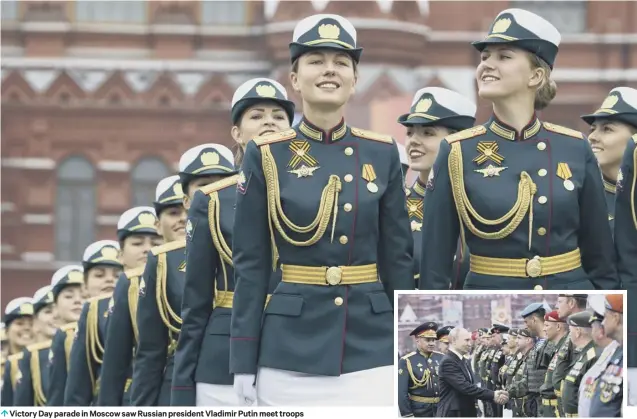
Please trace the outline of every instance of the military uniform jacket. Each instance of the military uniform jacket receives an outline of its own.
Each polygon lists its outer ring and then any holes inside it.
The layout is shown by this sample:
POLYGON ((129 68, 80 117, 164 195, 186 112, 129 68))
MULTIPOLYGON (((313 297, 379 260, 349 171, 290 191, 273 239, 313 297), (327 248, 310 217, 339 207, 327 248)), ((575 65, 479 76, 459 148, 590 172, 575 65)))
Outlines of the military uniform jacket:
POLYGON ((76 328, 77 328, 77 322, 73 322, 63 326, 57 330, 54 336, 49 353, 48 372, 49 379, 46 391, 47 397, 47 406, 64 406, 64 392, 67 380, 67 374, 70 363, 69 361, 76 328))
POLYGON ((535 394, 539 394, 541 386, 545 379, 546 373, 552 357, 552 350, 548 348, 549 342, 545 339, 538 339, 538 340, 532 349, 529 355, 529 359, 527 363, 528 381, 529 388, 528 389, 529 393, 535 394))
MULTIPOLYGON (((623 289, 627 289, 627 299, 631 302, 637 301, 637 171, 637 133, 629 140, 618 176, 615 215, 615 244, 617 253, 619 274, 623 289)), ((627 334, 628 339, 627 346, 627 362, 628 368, 637 368, 637 307, 633 304, 628 306, 627 325, 628 329, 627 334)))
POLYGON ((420 412, 433 406, 439 399, 439 365, 444 355, 438 352, 433 352, 429 356, 420 351, 409 353, 400 359, 398 365, 398 394, 399 408, 401 416, 413 416, 414 412, 420 412))
POLYGON ((101 373, 109 312, 112 307, 112 298, 110 294, 90 299, 84 304, 74 337, 69 360, 69 367, 64 396, 64 406, 92 406, 96 400, 99 389, 99 381, 101 373))
POLYGON ((612 356, 607 366, 601 376, 592 396, 590 411, 590 417, 622 417, 623 387, 623 351, 621 343, 612 356))
POLYGON ((491 360, 490 368, 489 373, 489 377, 491 381, 497 389, 502 388, 502 382, 500 379, 500 370, 504 364, 506 356, 501 348, 498 348, 495 352, 491 360))
POLYGON ((24 352, 24 355, 19 364, 21 379, 18 383, 15 390, 14 403, 15 406, 24 406, 35 407, 46 406, 47 402, 46 390, 49 382, 49 373, 48 369, 49 351, 52 341, 49 340, 28 346, 24 352))
POLYGON ((474 375, 476 379, 480 379, 479 368, 479 364, 482 354, 486 349, 483 345, 478 345, 472 355, 471 366, 473 374, 474 375))
POLYGON ((452 259, 460 233, 464 236, 472 255, 471 270, 465 282, 465 289, 569 289, 615 289, 619 288, 600 168, 590 146, 581 133, 534 119, 520 135, 493 117, 487 124, 453 134, 442 141, 428 186, 424 209, 427 216, 423 223, 423 245, 421 251, 421 289, 448 289, 453 267, 452 259), (542 258, 559 256, 559 258, 542 262, 542 258))
POLYGON ((528 392, 528 363, 531 350, 526 353, 522 354, 518 361, 515 372, 508 387, 505 389, 509 392, 510 398, 518 399, 527 396, 528 392))
POLYGON ((518 370, 522 364, 524 355, 520 352, 517 352, 514 356, 510 357, 510 361, 508 365, 505 364, 504 371, 503 376, 504 374, 504 389, 508 388, 512 382, 518 370))
POLYGON ((179 337, 175 359, 175 370, 172 389, 171 404, 182 406, 196 406, 195 382, 222 385, 232 385, 234 379, 229 370, 230 325, 234 292, 234 268, 232 262, 232 234, 238 175, 234 175, 208 185, 196 192, 188 216, 186 249, 187 267, 183 295, 181 333, 179 337))
POLYGON ((573 355, 575 362, 565 378, 563 386, 562 401, 565 414, 578 414, 578 409, 579 389, 583 376, 594 364, 598 357, 599 353, 596 349, 592 340, 579 351, 574 351, 573 355))
POLYGON ((318 375, 334 376, 393 364, 393 291, 414 288, 412 252, 413 244, 405 201, 404 185, 397 146, 392 138, 350 127, 343 123, 326 134, 303 121, 293 129, 255 139, 247 145, 238 187, 234 229, 233 258, 236 279, 231 330, 230 370, 234 373, 256 373, 259 366, 318 375), (282 281, 275 290, 262 317, 270 276, 279 260, 282 265, 282 281))
POLYGON ((607 178, 603 178, 603 183, 604 185, 606 202, 608 210, 608 216, 609 224, 611 228, 611 233, 615 234, 614 233, 615 208, 616 194, 616 183, 606 179, 607 178))
POLYGON ((569 333, 557 351, 555 368, 552 375, 552 382, 558 401, 558 409, 561 415, 564 413, 563 397, 562 390, 563 392, 563 383, 568 373, 574 364, 573 357, 573 346, 570 337, 570 333, 569 333))
POLYGON ((482 354, 478 363, 479 373, 481 380, 487 384, 487 389, 492 384, 489 376, 492 359, 496 351, 494 348, 489 348, 488 346, 482 354))
POLYGON ((10 355, 5 363, 1 399, 2 406, 7 406, 9 407, 14 405, 14 393, 18 380, 20 377, 20 370, 18 364, 24 355, 23 351, 16 354, 10 355))
POLYGON ((181 325, 181 305, 186 267, 185 254, 186 240, 182 239, 164 244, 151 249, 140 284, 137 311, 137 350, 135 355, 131 393, 131 406, 169 406, 174 363, 174 354, 181 325))
POLYGON ((109 317, 107 335, 113 337, 105 341, 103 365, 98 401, 98 406, 126 406, 130 404, 130 388, 132 380, 132 365, 137 333, 136 317, 138 290, 141 285, 140 276, 143 272, 143 268, 126 270, 120 275, 113 294, 113 304, 109 317))
MULTIPOLYGON (((407 206, 414 243, 414 252, 413 256, 415 287, 419 288, 420 272, 420 260, 422 240, 423 206, 423 199, 425 199, 425 187, 418 177, 411 188, 407 190, 407 206)), ((453 289, 463 289, 464 281, 469 269, 469 253, 465 245, 464 249, 460 240, 454 257, 453 268, 453 280, 450 286, 453 289)))

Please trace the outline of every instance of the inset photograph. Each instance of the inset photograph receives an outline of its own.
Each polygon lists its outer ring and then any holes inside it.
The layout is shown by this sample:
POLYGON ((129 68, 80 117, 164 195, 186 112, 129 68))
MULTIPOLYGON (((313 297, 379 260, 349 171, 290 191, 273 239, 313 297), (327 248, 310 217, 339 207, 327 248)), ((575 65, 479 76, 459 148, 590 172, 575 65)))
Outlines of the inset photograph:
POLYGON ((455 292, 451 294, 424 291, 398 294, 396 298, 397 400, 400 417, 623 417, 625 368, 624 357, 624 316, 625 292, 617 291, 611 294, 505 293, 455 292))

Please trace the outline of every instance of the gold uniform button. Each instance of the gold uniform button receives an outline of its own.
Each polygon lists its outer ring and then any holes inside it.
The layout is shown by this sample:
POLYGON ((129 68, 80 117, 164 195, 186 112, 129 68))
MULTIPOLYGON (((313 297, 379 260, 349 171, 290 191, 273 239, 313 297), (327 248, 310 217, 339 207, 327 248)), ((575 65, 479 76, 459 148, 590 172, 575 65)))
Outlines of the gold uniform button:
POLYGON ((540 291, 538 290, 543 290, 543 287, 540 285, 536 285, 535 287, 534 285, 534 290, 540 291))
POLYGON ((538 171, 538 175, 541 177, 543 177, 547 175, 547 170, 545 169, 541 169, 538 171))
POLYGON ((537 233, 538 235, 543 236, 547 233, 547 231, 544 227, 540 227, 539 229, 538 227, 537 233))
POLYGON ((335 305, 337 306, 341 306, 343 303, 343 298, 341 297, 336 297, 334 301, 335 305))
POLYGON ((543 142, 539 142, 537 145, 538 150, 543 151, 546 149, 546 144, 543 142))
POLYGON ((350 174, 346 174, 344 177, 345 182, 349 182, 348 183, 352 181, 353 180, 353 176, 350 174))
POLYGON ((344 204, 344 209, 346 212, 350 212, 352 209, 352 204, 348 203, 344 204))
POLYGON ((348 243, 348 237, 346 236, 342 236, 339 238, 339 242, 344 245, 348 243))
POLYGON ((543 204, 547 203, 548 200, 546 196, 541 196, 538 198, 538 202, 541 204, 543 204))
POLYGON ((344 152, 347 156, 351 156, 353 153, 353 149, 352 147, 349 147, 345 148, 344 152))

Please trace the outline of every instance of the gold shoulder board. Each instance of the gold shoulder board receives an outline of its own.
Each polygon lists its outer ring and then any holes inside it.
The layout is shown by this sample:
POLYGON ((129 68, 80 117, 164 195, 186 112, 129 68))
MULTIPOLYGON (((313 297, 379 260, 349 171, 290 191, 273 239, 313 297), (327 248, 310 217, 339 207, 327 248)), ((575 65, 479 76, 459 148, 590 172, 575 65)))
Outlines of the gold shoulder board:
POLYGON ((393 139, 390 135, 386 135, 377 133, 370 131, 351 127, 351 134, 357 137, 371 140, 381 142, 392 144, 393 143, 393 139))
POLYGON ((253 140, 257 146, 261 146, 291 139, 296 137, 296 131, 293 129, 290 129, 276 133, 268 134, 254 138, 253 140))
POLYGON ((636 134, 632 136, 633 141, 637 144, 637 134, 636 134))
POLYGON ((151 253, 156 256, 159 254, 166 253, 170 251, 182 248, 185 248, 186 244, 186 239, 181 239, 179 240, 173 241, 162 245, 151 248, 151 253))
POLYGON ((124 273, 128 279, 135 277, 140 276, 144 273, 145 265, 142 265, 142 266, 132 269, 125 271, 124 273))
POLYGON ((240 176, 238 174, 232 176, 226 177, 220 180, 207 185, 200 189, 204 194, 209 195, 214 192, 224 189, 231 186, 236 186, 238 180, 240 176))
POLYGON ((409 353, 401 357, 401 359, 407 359, 416 354, 417 352, 414 351, 414 352, 409 353))
POLYGON ((61 330, 65 332, 72 331, 77 327, 77 322, 71 322, 60 327, 61 330))
POLYGON ((590 348, 587 352, 587 360, 593 360, 595 358, 596 354, 595 348, 590 348))
POLYGON ((475 137, 480 135, 484 135, 486 132, 486 128, 481 125, 479 126, 473 127, 450 135, 445 138, 448 143, 451 144, 455 142, 475 137))
POLYGON ((546 122, 542 123, 546 129, 553 132, 564 135, 579 139, 585 139, 582 133, 578 131, 565 127, 546 122))
POLYGON ((46 349, 51 347, 52 341, 53 340, 49 340, 41 342, 40 342, 29 345, 28 345, 26 349, 30 352, 36 352, 42 349, 46 349))

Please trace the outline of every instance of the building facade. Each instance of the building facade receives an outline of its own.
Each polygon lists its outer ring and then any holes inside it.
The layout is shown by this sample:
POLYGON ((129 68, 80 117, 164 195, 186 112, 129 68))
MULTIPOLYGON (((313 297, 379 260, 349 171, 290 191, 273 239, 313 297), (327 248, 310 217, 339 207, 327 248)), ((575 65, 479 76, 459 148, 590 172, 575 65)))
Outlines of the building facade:
MULTIPOLYGON (((349 17, 358 29, 359 42, 364 48, 355 98, 347 109, 349 124, 391 134, 402 142, 405 130, 394 121, 409 108, 413 92, 424 86, 449 87, 477 101, 474 73, 479 57, 469 42, 482 38, 496 14, 506 6, 532 9, 553 21, 565 35, 554 76, 559 88, 558 96, 543 115, 552 122, 585 129, 578 116, 593 110, 611 88, 621 84, 637 88, 637 2, 485 1, 448 2, 410 1, 165 1, 1 1, 2 44, 2 304, 19 295, 28 294, 48 282, 55 268, 80 259, 83 248, 93 240, 115 237, 116 218, 129 206, 151 204, 157 179, 174 173, 181 152, 196 144, 213 141, 231 146, 229 106, 235 87, 251 77, 266 76, 279 80, 288 88, 289 59, 287 47, 296 21, 313 13, 336 13, 349 17)), ((489 106, 479 103, 479 121, 489 116, 489 106)))

